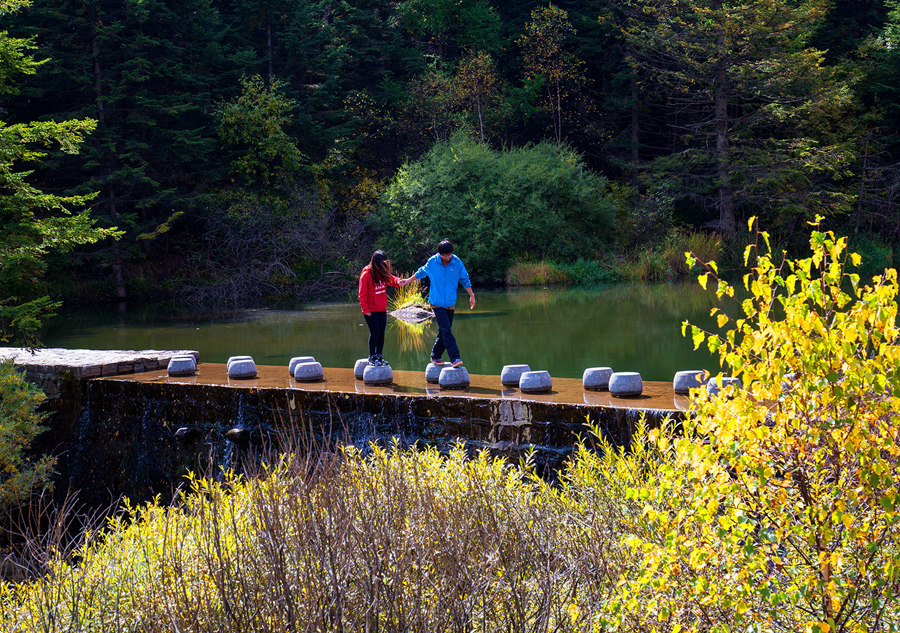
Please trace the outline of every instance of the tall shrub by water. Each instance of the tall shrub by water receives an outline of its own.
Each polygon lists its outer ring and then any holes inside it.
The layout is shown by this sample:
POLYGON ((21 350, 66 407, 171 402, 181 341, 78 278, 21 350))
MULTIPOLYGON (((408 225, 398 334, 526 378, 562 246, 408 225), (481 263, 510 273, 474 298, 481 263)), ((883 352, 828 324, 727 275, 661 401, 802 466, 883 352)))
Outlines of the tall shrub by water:
POLYGON ((471 273, 485 280, 502 280, 510 263, 524 256, 572 262, 580 257, 590 259, 609 241, 614 211, 606 196, 606 179, 584 168, 580 156, 568 148, 550 142, 498 152, 458 132, 447 143, 437 143, 421 160, 403 165, 381 198, 381 207, 374 220, 380 236, 379 244, 388 249, 396 265, 407 267, 418 265, 424 257, 434 252, 439 241, 445 237, 453 241, 471 273))

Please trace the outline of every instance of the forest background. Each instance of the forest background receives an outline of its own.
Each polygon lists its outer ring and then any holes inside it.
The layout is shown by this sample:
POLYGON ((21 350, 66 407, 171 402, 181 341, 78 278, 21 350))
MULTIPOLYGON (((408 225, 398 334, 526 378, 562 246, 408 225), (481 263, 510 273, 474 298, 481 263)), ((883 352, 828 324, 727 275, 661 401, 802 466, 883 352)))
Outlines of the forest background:
MULTIPOLYGON (((1 294, 8 306, 47 296, 62 298, 69 307, 170 302, 201 310, 291 304, 347 293, 374 247, 385 247, 399 270, 412 271, 444 236, 454 240, 478 284, 562 281, 668 280, 685 274, 684 250, 726 263, 748 243, 743 220, 754 215, 788 253, 808 240, 807 220, 823 215, 825 226, 846 235, 873 271, 893 264, 900 231, 897 190, 900 183, 900 4, 882 0, 616 0, 557 2, 466 0, 81 0, 4 1, 2 40, 11 45, 0 70, 0 129, 6 134, 17 126, 81 122, 77 148, 36 137, 19 139, 15 156, 4 154, 3 169, 57 202, 48 208, 4 194, 7 209, 28 209, 30 222, 85 208, 103 234, 41 253, 29 274, 17 273, 1 294), (14 63, 24 55, 35 60, 24 72, 14 63)), ((0 219, 7 239, 23 217, 7 211, 0 219)), ((18 238, 38 244, 49 235, 24 232, 18 238)))

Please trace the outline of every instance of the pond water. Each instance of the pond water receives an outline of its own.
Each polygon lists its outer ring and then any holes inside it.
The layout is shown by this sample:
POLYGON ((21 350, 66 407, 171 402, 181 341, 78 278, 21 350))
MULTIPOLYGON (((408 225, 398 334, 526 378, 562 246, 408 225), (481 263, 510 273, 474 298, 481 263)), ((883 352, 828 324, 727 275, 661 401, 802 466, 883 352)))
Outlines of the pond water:
MULTIPOLYGON (((671 380, 676 370, 691 369, 718 371, 718 361, 703 348, 695 352, 690 341, 681 335, 681 323, 685 320, 709 329, 713 326, 709 313, 717 298, 694 283, 685 285, 619 286, 601 289, 559 289, 483 292, 476 291, 477 307, 470 311, 466 294, 460 292, 454 328, 464 362, 472 374, 498 374, 504 364, 525 363, 559 377, 580 378, 585 367, 609 366, 618 371, 639 371, 645 380, 671 380)), ((357 303, 333 303, 306 307, 301 310, 252 310, 228 318, 181 321, 124 316, 70 315, 55 318, 42 336, 46 347, 105 349, 198 349, 201 362, 225 362, 231 355, 250 354, 259 365, 286 365, 292 356, 312 355, 326 367, 352 367, 356 359, 367 356, 367 329, 357 303)), ((424 369, 437 328, 432 322, 416 330, 389 317, 384 355, 395 369, 410 370, 424 369)))

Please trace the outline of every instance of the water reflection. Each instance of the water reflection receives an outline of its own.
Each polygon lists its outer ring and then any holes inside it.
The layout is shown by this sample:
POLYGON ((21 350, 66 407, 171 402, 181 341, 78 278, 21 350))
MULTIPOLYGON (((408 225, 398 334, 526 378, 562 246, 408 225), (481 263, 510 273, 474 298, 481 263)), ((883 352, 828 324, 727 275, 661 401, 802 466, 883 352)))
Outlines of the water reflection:
MULTIPOLYGON (((554 378, 580 378, 585 367, 608 366, 617 371, 639 371, 645 380, 670 381, 676 371, 695 368, 717 371, 717 362, 704 350, 693 352, 691 342, 680 334, 684 319, 714 330, 709 311, 716 297, 695 284, 666 286, 632 286, 595 290, 535 290, 512 292, 479 292, 477 309, 469 311, 461 298, 453 327, 467 368, 472 374, 499 375, 504 364, 521 363, 549 371, 554 378)), ((118 323, 80 315, 56 318, 43 337, 49 347, 108 349, 198 349, 204 362, 221 363, 234 354, 251 354, 259 365, 285 365, 293 356, 312 355, 326 367, 352 367, 357 359, 367 356, 368 331, 356 302, 315 306, 299 311, 252 310, 230 318, 177 323, 162 320, 118 323)), ((390 319, 384 354, 395 370, 424 371, 437 328, 431 322, 418 329, 408 328, 390 319)))

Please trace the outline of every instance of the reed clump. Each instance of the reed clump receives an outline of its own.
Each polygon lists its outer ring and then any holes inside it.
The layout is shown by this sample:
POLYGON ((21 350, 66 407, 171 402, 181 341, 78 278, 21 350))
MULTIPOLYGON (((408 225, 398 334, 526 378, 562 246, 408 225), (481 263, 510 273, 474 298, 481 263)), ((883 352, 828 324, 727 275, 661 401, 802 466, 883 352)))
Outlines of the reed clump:
POLYGON ((389 297, 388 304, 388 308, 390 312, 409 307, 426 307, 429 305, 427 299, 423 293, 421 283, 418 278, 413 277, 409 284, 394 289, 393 296, 389 297))
POLYGON ((254 477, 226 476, 223 481, 190 477, 189 489, 168 507, 156 502, 135 506, 110 521, 101 535, 64 556, 58 551, 48 557, 45 575, 37 580, 0 586, 0 620, 3 631, 376 631, 472 631, 583 630, 588 628, 630 560, 619 536, 623 530, 642 530, 642 505, 625 499, 624 489, 649 463, 640 449, 627 456, 608 450, 606 458, 582 448, 556 488, 524 470, 482 453, 471 459, 460 446, 443 456, 433 449, 413 451, 374 448, 367 456, 350 447, 313 458, 286 456, 254 477))

